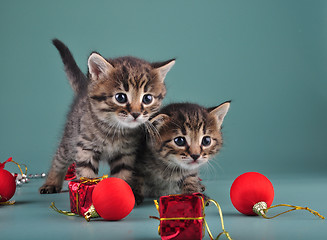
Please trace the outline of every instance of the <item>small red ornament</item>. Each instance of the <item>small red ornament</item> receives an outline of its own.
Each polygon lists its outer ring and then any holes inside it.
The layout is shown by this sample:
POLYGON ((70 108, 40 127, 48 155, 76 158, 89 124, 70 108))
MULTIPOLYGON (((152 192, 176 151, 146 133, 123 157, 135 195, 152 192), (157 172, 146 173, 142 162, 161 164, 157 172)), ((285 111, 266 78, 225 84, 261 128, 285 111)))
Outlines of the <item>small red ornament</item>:
POLYGON ((255 172, 248 172, 241 175, 235 179, 231 187, 230 192, 230 196, 232 203, 237 210, 242 213, 246 215, 258 215, 253 210, 254 205, 261 202, 265 202, 268 208, 270 207, 273 201, 274 197, 274 189, 272 184, 267 177, 259 173, 255 172))
POLYGON ((16 188, 16 184, 14 176, 8 171, 4 169, 4 167, 6 163, 11 161, 12 159, 13 158, 9 158, 8 160, 3 163, 0 163, 0 202, 5 202, 11 199, 15 193, 16 188))
POLYGON ((135 203, 135 198, 131 188, 124 180, 117 178, 111 177, 106 179, 105 179, 98 183, 94 189, 92 195, 92 200, 94 207, 96 211, 100 216, 106 220, 120 220, 124 218, 131 212, 134 207, 135 203))

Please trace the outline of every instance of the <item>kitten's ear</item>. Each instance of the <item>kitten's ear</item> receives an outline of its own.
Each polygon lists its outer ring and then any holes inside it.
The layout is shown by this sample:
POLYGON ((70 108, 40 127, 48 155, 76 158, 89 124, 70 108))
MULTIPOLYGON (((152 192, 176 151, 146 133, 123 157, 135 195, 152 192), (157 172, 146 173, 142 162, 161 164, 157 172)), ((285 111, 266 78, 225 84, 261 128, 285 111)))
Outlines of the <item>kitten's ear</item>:
POLYGON ((100 55, 96 53, 92 53, 89 58, 88 60, 88 64, 89 72, 91 76, 92 79, 96 80, 102 77, 108 76, 108 75, 114 68, 113 66, 100 55))
POLYGON ((175 63, 175 59, 171 59, 165 62, 159 63, 153 63, 151 64, 154 69, 155 67, 155 69, 158 73, 162 81, 164 81, 165 78, 167 73, 168 73, 175 63))
POLYGON ((224 118, 226 115, 229 109, 231 101, 226 101, 228 102, 225 102, 216 107, 210 108, 208 109, 209 113, 215 116, 218 120, 218 128, 220 129, 223 122, 224 118))
POLYGON ((160 129, 163 125, 164 127, 165 122, 168 121, 169 117, 168 115, 164 114, 160 114, 158 115, 153 118, 149 120, 155 128, 160 129))

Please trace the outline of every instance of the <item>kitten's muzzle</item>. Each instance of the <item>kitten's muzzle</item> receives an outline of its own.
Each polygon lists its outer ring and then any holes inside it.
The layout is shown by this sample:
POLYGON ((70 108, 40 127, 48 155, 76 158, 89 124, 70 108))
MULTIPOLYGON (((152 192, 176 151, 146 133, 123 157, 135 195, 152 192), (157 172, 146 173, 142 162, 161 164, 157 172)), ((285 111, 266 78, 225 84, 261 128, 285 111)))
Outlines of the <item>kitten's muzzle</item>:
POLYGON ((193 160, 195 161, 201 156, 197 154, 196 154, 192 154, 190 155, 193 160))
POLYGON ((134 119, 135 120, 142 114, 139 112, 133 112, 131 113, 130 113, 134 119))

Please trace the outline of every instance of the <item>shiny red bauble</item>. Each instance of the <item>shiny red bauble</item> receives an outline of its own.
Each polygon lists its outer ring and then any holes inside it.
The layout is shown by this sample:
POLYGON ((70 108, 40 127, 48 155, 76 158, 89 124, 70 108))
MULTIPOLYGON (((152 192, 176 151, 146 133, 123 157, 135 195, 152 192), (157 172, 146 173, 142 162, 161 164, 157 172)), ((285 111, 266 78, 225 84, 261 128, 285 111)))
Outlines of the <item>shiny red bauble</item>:
POLYGON ((265 202, 267 205, 267 207, 270 207, 273 201, 274 197, 274 189, 272 184, 267 177, 259 173, 255 172, 248 172, 241 175, 235 179, 231 187, 230 192, 230 196, 232 203, 237 210, 242 213, 246 215, 258 215, 253 212, 253 207, 256 203, 261 202, 265 202))
POLYGON ((131 188, 124 180, 117 178, 111 177, 106 179, 105 179, 98 183, 94 189, 92 195, 92 200, 94 207, 96 211, 100 216, 106 220, 120 220, 124 218, 131 212, 134 207, 135 203, 135 198, 131 188))
POLYGON ((15 193, 16 188, 16 184, 15 179, 12 174, 8 171, 2 168, 0 168, 0 202, 5 202, 11 199, 15 193))

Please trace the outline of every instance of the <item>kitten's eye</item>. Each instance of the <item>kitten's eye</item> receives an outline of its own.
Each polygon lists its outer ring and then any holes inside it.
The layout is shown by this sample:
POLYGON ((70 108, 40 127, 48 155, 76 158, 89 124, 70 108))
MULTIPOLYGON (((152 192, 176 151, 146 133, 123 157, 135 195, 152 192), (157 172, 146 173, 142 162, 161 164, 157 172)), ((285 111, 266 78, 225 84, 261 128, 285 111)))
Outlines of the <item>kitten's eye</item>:
POLYGON ((115 99, 116 99, 118 103, 126 103, 127 101, 127 95, 123 93, 118 93, 115 95, 115 99))
POLYGON ((145 104, 150 104, 153 100, 153 96, 151 94, 147 94, 143 96, 142 102, 145 104))
POLYGON ((202 145, 205 146, 209 146, 211 143, 211 138, 208 136, 204 136, 206 137, 203 137, 202 141, 202 145))
POLYGON ((185 146, 186 144, 186 139, 183 137, 176 137, 174 140, 175 144, 179 146, 185 146))

